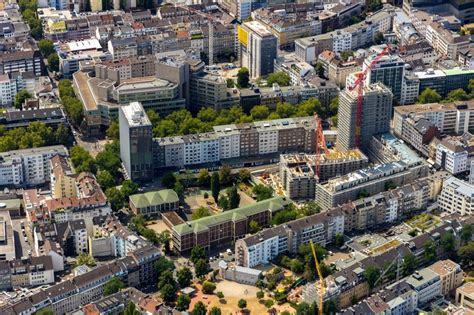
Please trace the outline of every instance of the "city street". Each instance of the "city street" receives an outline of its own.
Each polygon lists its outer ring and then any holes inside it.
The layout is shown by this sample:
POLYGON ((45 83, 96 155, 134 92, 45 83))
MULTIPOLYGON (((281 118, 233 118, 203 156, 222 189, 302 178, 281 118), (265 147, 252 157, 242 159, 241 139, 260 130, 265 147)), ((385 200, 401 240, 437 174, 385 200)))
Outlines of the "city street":
MULTIPOLYGON (((15 244, 15 248, 16 258, 19 259, 24 256, 28 256, 29 252, 33 250, 32 249, 33 240, 31 236, 31 232, 25 229, 27 242, 25 239, 25 234, 23 234, 21 226, 21 222, 26 222, 25 218, 20 219, 16 219, 12 220, 12 223, 14 232, 15 244)), ((25 226, 26 229, 26 223, 25 226)))

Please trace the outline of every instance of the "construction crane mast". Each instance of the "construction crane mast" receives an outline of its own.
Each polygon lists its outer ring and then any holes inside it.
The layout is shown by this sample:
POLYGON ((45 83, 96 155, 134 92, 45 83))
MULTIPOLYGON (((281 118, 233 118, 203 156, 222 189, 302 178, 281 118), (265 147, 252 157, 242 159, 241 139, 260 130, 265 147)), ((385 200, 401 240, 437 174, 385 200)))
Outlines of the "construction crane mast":
POLYGON ((316 153, 315 158, 315 174, 318 178, 319 181, 320 175, 321 153, 323 150, 326 155, 327 153, 327 149, 326 142, 324 136, 322 127, 321 120, 318 116, 317 113, 314 113, 315 127, 315 149, 316 153))
POLYGON ((214 22, 215 18, 210 15, 203 12, 199 10, 186 6, 175 4, 175 7, 178 7, 188 11, 188 12, 192 12, 198 15, 207 19, 208 21, 209 32, 208 37, 209 42, 208 43, 209 52, 208 61, 209 65, 213 65, 214 63, 214 22))
POLYGON ((356 146, 359 147, 361 146, 361 134, 362 116, 363 98, 364 86, 367 75, 373 68, 378 61, 384 56, 389 53, 390 47, 388 44, 387 47, 382 50, 367 67, 366 69, 362 71, 357 74, 357 78, 353 86, 349 87, 349 90, 352 91, 357 87, 358 96, 357 100, 356 117, 356 121, 355 136, 356 146))
POLYGON ((314 244, 312 240, 310 240, 310 244, 312 252, 315 262, 316 269, 318 274, 320 287, 320 302, 318 308, 319 315, 323 315, 323 308, 325 289, 325 281, 323 277, 317 257, 315 248, 314 244))

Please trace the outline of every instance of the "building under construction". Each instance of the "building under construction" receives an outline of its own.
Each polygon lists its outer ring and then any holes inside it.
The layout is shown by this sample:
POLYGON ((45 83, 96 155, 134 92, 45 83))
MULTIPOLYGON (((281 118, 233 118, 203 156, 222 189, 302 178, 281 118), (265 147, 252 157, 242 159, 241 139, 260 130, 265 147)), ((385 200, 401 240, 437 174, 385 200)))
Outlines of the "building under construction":
POLYGON ((316 156, 311 154, 285 154, 280 156, 279 170, 281 182, 286 195, 290 198, 295 200, 302 199, 315 199, 315 190, 317 182, 324 182, 331 178, 344 175, 351 172, 367 167, 368 163, 368 159, 360 150, 356 149, 343 152, 339 152, 335 150, 328 150, 320 155, 320 175, 318 180, 316 169, 316 156))

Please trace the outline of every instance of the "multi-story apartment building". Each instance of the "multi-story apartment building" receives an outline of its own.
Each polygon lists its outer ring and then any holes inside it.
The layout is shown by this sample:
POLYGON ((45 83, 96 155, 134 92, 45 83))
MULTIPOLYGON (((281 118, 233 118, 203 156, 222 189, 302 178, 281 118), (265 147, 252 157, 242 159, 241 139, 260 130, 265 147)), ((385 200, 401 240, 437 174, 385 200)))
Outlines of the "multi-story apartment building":
POLYGON ((289 4, 280 4, 268 6, 259 9, 252 12, 253 18, 267 26, 270 30, 278 39, 278 44, 280 49, 286 49, 293 48, 296 39, 306 36, 314 36, 322 33, 322 22, 319 16, 320 10, 320 6, 314 3, 293 3, 289 4))
POLYGON ((344 230, 344 216, 341 210, 336 210, 317 214, 296 220, 264 230, 256 234, 237 240, 235 244, 236 261, 239 265, 250 268, 262 264, 266 264, 284 252, 296 253, 300 245, 309 244, 310 240, 322 246, 332 242, 337 234, 343 234, 344 230))
POLYGON ((276 158, 278 153, 289 152, 314 152, 314 118, 291 118, 250 123, 216 126, 214 132, 154 139, 154 168, 169 167, 180 167, 191 165, 215 163, 228 158, 234 160, 233 164, 245 163, 241 161, 235 161, 235 157, 245 158, 258 156, 276 158))
POLYGON ((237 89, 228 88, 226 81, 221 75, 203 71, 199 71, 192 74, 189 80, 190 92, 191 99, 190 100, 191 109, 197 112, 200 108, 207 107, 211 107, 217 110, 234 106, 239 105, 240 101, 240 96, 237 89))
POLYGON ((133 180, 143 180, 150 179, 152 175, 152 126, 150 121, 147 116, 143 107, 139 102, 133 102, 128 105, 120 107, 119 114, 120 140, 120 154, 128 176, 133 180))
POLYGON ((17 87, 16 82, 17 81, 11 80, 8 74, 9 73, 0 75, 0 104, 2 107, 11 106, 14 102, 17 91, 17 87))
POLYGON ((463 271, 460 266, 460 265, 456 263, 449 259, 445 260, 441 260, 428 267, 429 269, 440 276, 441 282, 441 294, 446 297, 453 296, 457 288, 460 287, 463 281, 463 271))
POLYGON ((56 155, 51 158, 50 164, 51 174, 50 186, 53 198, 74 197, 78 195, 76 184, 75 174, 72 170, 66 157, 60 155, 56 155))
POLYGON ((463 307, 465 311, 470 312, 474 312, 474 283, 472 282, 467 282, 464 284, 456 289, 456 296, 455 300, 457 305, 459 305, 463 307))
POLYGON ((7 52, 0 55, 0 73, 22 72, 33 71, 36 76, 41 76, 44 71, 44 67, 42 59, 41 54, 38 50, 31 50, 13 51, 7 52))
POLYGON ((443 182, 443 188, 440 195, 438 199, 439 208, 444 211, 451 213, 456 213, 462 215, 472 215, 474 210, 474 200, 471 198, 474 193, 474 185, 469 184, 469 183, 451 176, 443 182))
POLYGON ((356 90, 350 91, 346 89, 340 93, 339 100, 338 127, 338 132, 337 147, 344 151, 360 146, 362 150, 366 149, 373 135, 389 132, 390 127, 390 123, 392 108, 392 104, 393 94, 387 87, 380 83, 375 83, 365 87, 363 92, 364 102, 362 109, 360 126, 356 126, 357 120, 357 104, 358 94, 356 90), (356 134, 359 130, 360 143, 356 143, 356 134))
POLYGON ((293 200, 298 199, 314 199, 315 195, 315 187, 316 183, 325 181, 336 176, 341 176, 368 166, 368 160, 366 156, 358 150, 352 150, 347 152, 342 152, 322 154, 320 160, 320 178, 317 178, 315 171, 315 156, 303 154, 284 154, 280 155, 279 170, 279 174, 282 185, 286 195, 293 200))
POLYGON ((277 38, 261 23, 257 21, 244 22, 238 29, 239 53, 240 62, 242 67, 248 67, 251 78, 257 78, 272 73, 274 68, 274 61, 277 56, 277 38))
POLYGON ((450 138, 445 138, 437 145, 436 156, 436 164, 440 166, 444 169, 450 173, 454 175, 464 172, 468 170, 468 152, 464 146, 459 142, 454 139, 450 138))
POLYGON ((12 288, 36 286, 54 283, 54 270, 51 256, 44 256, 34 257, 32 256, 25 259, 15 259, 10 261, 10 265, 12 288))
POLYGON ((275 197, 259 202, 255 205, 251 205, 231 210, 209 217, 207 217, 180 224, 172 227, 172 238, 173 248, 177 251, 181 253, 190 251, 196 244, 207 250, 211 250, 214 246, 218 246, 234 242, 248 233, 248 225, 250 221, 256 221, 260 226, 264 227, 268 226, 273 215, 277 212, 283 209, 290 203, 290 199, 279 197, 275 197))
POLYGON ((37 254, 42 254, 41 250, 46 241, 57 242, 62 249, 65 256, 69 256, 78 255, 82 253, 86 253, 88 249, 87 236, 87 231, 85 221, 82 219, 59 223, 41 223, 32 228, 33 232, 34 249, 37 254))
POLYGON ((47 147, 43 147, 30 149, 18 150, 6 152, 0 154, 0 186, 31 186, 43 184, 50 181, 50 174, 51 170, 50 165, 50 160, 54 155, 68 156, 67 149, 63 146, 49 146, 47 147))

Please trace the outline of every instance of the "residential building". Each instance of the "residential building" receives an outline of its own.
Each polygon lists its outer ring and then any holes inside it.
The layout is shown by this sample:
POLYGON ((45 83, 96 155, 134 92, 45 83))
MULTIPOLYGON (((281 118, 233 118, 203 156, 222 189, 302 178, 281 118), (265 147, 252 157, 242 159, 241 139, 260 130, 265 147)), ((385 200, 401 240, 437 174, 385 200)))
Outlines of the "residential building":
POLYGON ((463 272, 459 264, 456 263, 451 260, 447 259, 448 260, 441 260, 435 263, 428 268, 435 273, 439 275, 441 280, 441 294, 446 297, 454 296, 457 288, 460 287, 463 282, 463 272))
POLYGON ((273 198, 262 201, 255 204, 231 210, 211 216, 187 222, 179 225, 173 226, 172 231, 172 243, 175 250, 181 253, 190 251, 196 244, 207 250, 209 250, 216 246, 227 244, 240 238, 248 233, 248 225, 251 220, 255 221, 262 227, 268 226, 273 215, 277 212, 283 209, 290 203, 290 199, 279 197, 273 197, 273 198))
POLYGON ((33 71, 36 76, 41 76, 44 72, 44 67, 41 54, 38 50, 34 50, 30 49, 28 50, 18 51, 14 51, 6 52, 0 55, 0 73, 25 72, 29 71, 33 71))
POLYGON ((137 215, 152 216, 160 216, 162 212, 174 211, 179 208, 179 200, 178 196, 174 190, 168 189, 163 189, 165 190, 154 191, 141 194, 137 194, 129 196, 129 202, 131 210, 137 215))
POLYGON ((0 123, 7 129, 12 129, 21 127, 25 128, 32 122, 38 121, 43 123, 47 126, 56 129, 60 125, 66 124, 66 118, 64 113, 61 107, 53 107, 49 108, 33 109, 23 110, 19 110, 7 109, 4 113, 0 114, 0 123))
POLYGON ((467 171, 468 167, 468 153, 462 144, 458 142, 454 139, 449 138, 445 138, 437 145, 436 156, 436 164, 440 166, 444 169, 450 173, 454 175, 467 171))
POLYGON ((284 154, 280 155, 279 170, 280 179, 286 196, 293 200, 300 199, 314 199, 315 195, 315 186, 317 182, 323 182, 329 179, 337 176, 341 176, 368 166, 368 160, 366 156, 358 150, 352 150, 345 152, 330 152, 322 154, 320 158, 320 178, 317 178, 315 171, 315 161, 316 159, 314 155, 298 154, 284 154))
POLYGON ((50 185, 53 198, 65 198, 75 197, 78 195, 77 191, 75 174, 70 167, 68 159, 60 155, 56 155, 51 158, 50 164, 51 162, 50 170, 51 168, 51 181, 50 185))
POLYGON ((232 263, 228 263, 224 260, 220 260, 218 265, 219 267, 219 272, 222 278, 228 280, 249 285, 255 285, 257 281, 263 277, 262 271, 260 270, 239 266, 232 263))
POLYGON ((407 117, 404 122, 401 129, 401 134, 399 129, 395 129, 395 134, 399 136, 403 141, 410 145, 416 150, 425 156, 429 156, 429 146, 431 142, 434 138, 438 137, 440 133, 438 129, 433 123, 426 119, 421 116, 416 116, 412 115, 414 116, 407 117))
POLYGON ((470 184, 474 184, 474 161, 472 161, 471 160, 470 165, 469 182, 470 184))
POLYGON ((36 257, 32 256, 25 259, 14 259, 10 261, 11 279, 13 288, 35 286, 37 286, 54 283, 54 270, 51 256, 42 256, 36 257))
POLYGON ((4 107, 13 105, 17 91, 17 86, 15 81, 10 80, 10 78, 8 74, 1 74, 0 77, 0 105, 4 107))
POLYGON ((121 106, 119 112, 120 144, 121 156, 125 169, 129 178, 133 180, 146 180, 151 178, 152 174, 152 126, 150 121, 147 116, 143 107, 139 102, 133 102, 126 106, 121 106))
MULTIPOLYGON (((392 93, 394 98, 399 101, 401 100, 402 90, 402 82, 404 78, 405 63, 399 56, 390 54, 384 56, 379 60, 377 62, 368 73, 366 77, 366 85, 374 83, 379 82, 383 83, 392 93)), ((378 55, 374 54, 365 59, 363 66, 363 70, 367 69, 368 67, 376 57, 378 55)))
POLYGON ((463 216, 468 214, 468 216, 473 214, 474 206, 472 196, 474 193, 474 185, 469 184, 469 183, 451 176, 446 179, 443 183, 443 188, 440 195, 438 199, 439 208, 443 211, 446 211, 450 213, 455 213, 459 214, 463 216))
POLYGON ((456 304, 457 304, 463 307, 465 311, 470 312, 474 312, 474 283, 472 282, 467 282, 464 284, 456 289, 456 300, 455 298, 456 304))
POLYGON ((68 156, 67 149, 63 146, 49 146, 47 147, 43 147, 11 151, 5 152, 0 154, 0 186, 4 186, 29 187, 46 183, 50 181, 50 159, 56 155, 68 156))
POLYGON ((238 29, 239 53, 239 57, 242 67, 248 67, 251 78, 256 78, 267 75, 273 72, 274 61, 277 56, 277 38, 261 23, 257 21, 244 22, 238 29))
POLYGON ((287 252, 292 253, 296 253, 301 245, 305 245, 312 241, 324 247, 335 240, 336 235, 344 233, 344 213, 338 209, 334 209, 279 225, 263 230, 254 235, 239 239, 235 243, 235 253, 237 263, 241 266, 252 268, 261 264, 267 264, 281 254, 287 252))
POLYGON ((8 211, 2 211, 0 215, 0 261, 8 261, 13 259, 16 257, 15 253, 15 243, 14 232, 10 215, 8 211))
POLYGON ((418 270, 407 279, 406 282, 418 295, 418 306, 424 305, 433 299, 442 295, 442 286, 441 277, 430 269, 425 267, 424 269, 418 270))
POLYGON ((363 92, 364 104, 362 108, 360 126, 356 126, 358 112, 357 103, 358 95, 357 90, 350 91, 346 89, 340 93, 339 99, 338 132, 337 147, 343 151, 349 150, 358 147, 364 151, 367 147, 373 135, 389 132, 390 127, 390 123, 392 108, 392 102, 393 94, 387 87, 380 83, 376 83, 365 87, 363 92), (359 130, 360 144, 356 141, 358 129, 359 130))
POLYGON ((221 161, 231 165, 242 165, 246 163, 254 163, 256 155, 261 160, 267 159, 271 161, 279 159, 279 153, 288 152, 314 152, 314 119, 307 117, 301 118, 290 118, 249 123, 215 126, 213 132, 190 135, 161 138, 154 139, 153 151, 155 168, 171 167, 180 168, 184 166, 193 166, 215 164, 221 161))

